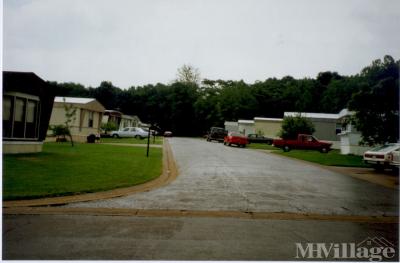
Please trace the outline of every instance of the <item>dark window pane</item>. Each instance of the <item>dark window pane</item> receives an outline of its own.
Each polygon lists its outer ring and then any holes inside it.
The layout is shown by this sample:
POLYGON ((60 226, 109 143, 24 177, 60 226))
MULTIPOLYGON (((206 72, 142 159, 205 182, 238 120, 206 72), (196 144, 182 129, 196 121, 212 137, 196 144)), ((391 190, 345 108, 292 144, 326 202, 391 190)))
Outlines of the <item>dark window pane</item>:
POLYGON ((25 105, 26 99, 16 98, 15 103, 14 125, 13 132, 13 137, 18 138, 24 138, 25 132, 25 105))
POLYGON ((12 137, 11 136, 12 126, 12 113, 13 97, 9 96, 4 96, 3 99, 3 137, 8 138, 12 137))
POLYGON ((38 102, 29 100, 27 105, 26 122, 26 132, 25 137, 28 138, 36 138, 37 136, 36 132, 37 120, 37 110, 38 102))

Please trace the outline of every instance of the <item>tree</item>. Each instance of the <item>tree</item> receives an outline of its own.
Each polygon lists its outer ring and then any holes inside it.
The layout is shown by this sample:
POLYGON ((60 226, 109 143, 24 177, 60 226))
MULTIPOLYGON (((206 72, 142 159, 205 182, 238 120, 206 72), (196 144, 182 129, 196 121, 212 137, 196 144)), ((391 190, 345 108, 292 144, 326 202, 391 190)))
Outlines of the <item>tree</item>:
POLYGON ((300 116, 290 117, 284 117, 281 130, 279 134, 283 139, 296 139, 299 133, 300 134, 313 134, 315 130, 313 123, 309 120, 299 115, 300 116))
POLYGON ((198 69, 193 67, 194 66, 184 64, 180 69, 179 67, 177 74, 177 78, 176 82, 179 82, 187 84, 192 84, 199 85, 200 81, 200 73, 198 69))
POLYGON ((66 102, 65 98, 63 98, 64 103, 65 115, 66 118, 65 123, 66 135, 68 135, 70 139, 71 145, 73 148, 74 144, 71 132, 71 125, 76 119, 76 114, 77 108, 76 108, 71 104, 68 105, 66 102))
POLYGON ((119 99, 119 95, 122 91, 121 89, 114 86, 111 82, 107 81, 103 81, 98 88, 89 90, 92 92, 91 96, 95 98, 107 109, 108 109, 112 110, 120 107, 119 99))
POLYGON ((383 144, 389 142, 397 142, 399 139, 399 69, 400 61, 395 62, 393 58, 389 56, 385 56, 383 61, 377 60, 373 61, 371 65, 363 69, 361 75, 361 88, 358 92, 354 93, 349 104, 350 109, 356 111, 353 121, 354 125, 362 133, 362 144, 366 144, 371 146, 375 144, 383 144))

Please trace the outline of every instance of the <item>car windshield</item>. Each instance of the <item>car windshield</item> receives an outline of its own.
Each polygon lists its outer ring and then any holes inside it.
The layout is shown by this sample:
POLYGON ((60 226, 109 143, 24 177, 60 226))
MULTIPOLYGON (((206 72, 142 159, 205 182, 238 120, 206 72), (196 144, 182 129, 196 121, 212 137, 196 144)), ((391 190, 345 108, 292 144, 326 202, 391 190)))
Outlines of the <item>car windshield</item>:
POLYGON ((400 145, 396 144, 387 144, 389 145, 384 145, 373 149, 369 151, 376 152, 384 152, 393 151, 399 148, 400 148, 400 145))
POLYGON ((243 136, 243 135, 239 133, 232 132, 231 131, 230 136, 236 136, 240 137, 243 136))
POLYGON ((222 133, 226 131, 222 128, 214 127, 212 129, 211 127, 211 132, 216 133, 222 133))

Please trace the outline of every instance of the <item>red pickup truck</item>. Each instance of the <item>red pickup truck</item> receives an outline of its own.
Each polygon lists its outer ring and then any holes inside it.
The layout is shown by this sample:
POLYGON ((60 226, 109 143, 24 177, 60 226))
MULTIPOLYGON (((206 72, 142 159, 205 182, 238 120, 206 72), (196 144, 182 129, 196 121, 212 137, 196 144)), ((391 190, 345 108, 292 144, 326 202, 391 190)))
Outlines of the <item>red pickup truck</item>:
POLYGON ((297 140, 291 140, 277 139, 273 140, 273 145, 276 147, 281 148, 285 151, 289 151, 292 149, 301 149, 318 150, 323 153, 326 153, 331 150, 331 147, 332 143, 325 142, 317 140, 316 138, 311 135, 301 134, 299 134, 297 140))

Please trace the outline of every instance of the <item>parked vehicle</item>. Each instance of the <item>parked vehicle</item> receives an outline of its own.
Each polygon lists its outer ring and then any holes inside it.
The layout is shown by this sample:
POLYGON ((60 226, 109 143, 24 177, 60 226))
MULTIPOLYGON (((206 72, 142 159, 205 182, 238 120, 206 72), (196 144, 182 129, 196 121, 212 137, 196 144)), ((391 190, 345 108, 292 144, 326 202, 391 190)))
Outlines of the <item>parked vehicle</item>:
POLYGON ((236 145, 240 147, 246 147, 246 146, 248 143, 247 137, 239 133, 234 132, 230 132, 224 139, 224 145, 226 145, 231 146, 232 144, 236 145))
POLYGON ((386 168, 395 168, 400 166, 400 144, 398 143, 391 143, 393 144, 388 144, 373 149, 365 152, 363 156, 363 159, 365 163, 367 163, 372 164, 375 169, 378 170, 382 170, 386 168))
POLYGON ((273 140, 273 145, 276 147, 281 148, 286 152, 291 150, 292 149, 300 149, 317 150, 323 153, 328 153, 331 149, 332 143, 320 141, 313 136, 304 134, 299 134, 297 139, 293 140, 277 139, 273 140))
POLYGON ((224 128, 218 127, 212 127, 209 132, 207 136, 207 141, 210 141, 215 140, 221 142, 223 142, 225 137, 227 136, 227 132, 224 128))
POLYGON ((271 145, 273 141, 273 139, 271 138, 265 137, 261 135, 255 134, 248 134, 247 139, 249 144, 252 143, 263 143, 271 145))
POLYGON ((148 131, 145 131, 144 129, 137 127, 126 127, 121 130, 117 131, 113 131, 110 133, 111 137, 117 138, 130 137, 138 138, 143 139, 148 137, 148 131))
POLYGON ((172 137, 172 132, 170 131, 165 131, 164 133, 164 137, 172 137))

